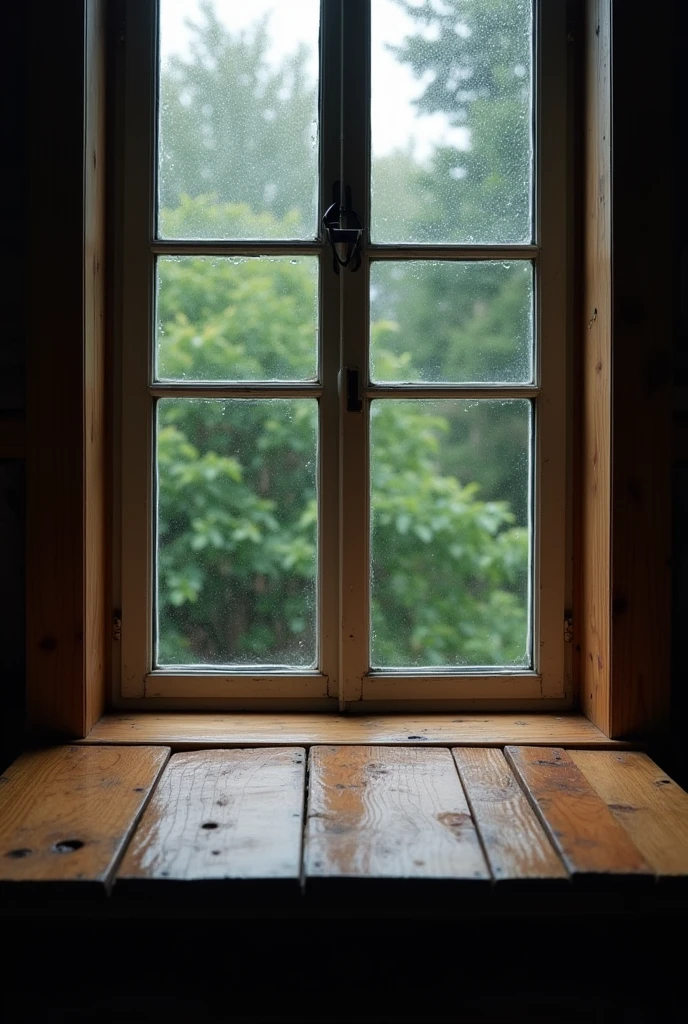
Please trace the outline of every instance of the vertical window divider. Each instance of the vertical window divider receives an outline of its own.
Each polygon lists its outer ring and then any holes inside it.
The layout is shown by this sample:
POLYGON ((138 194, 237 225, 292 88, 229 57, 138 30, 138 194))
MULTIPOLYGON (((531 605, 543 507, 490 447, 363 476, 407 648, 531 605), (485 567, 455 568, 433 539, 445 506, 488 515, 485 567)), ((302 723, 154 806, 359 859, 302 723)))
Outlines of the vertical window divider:
POLYGON ((320 401, 319 431, 319 542, 318 565, 319 620, 318 624, 320 668, 328 678, 327 695, 335 700, 339 695, 340 613, 339 564, 340 499, 339 494, 339 447, 340 419, 337 383, 340 364, 340 302, 341 278, 333 272, 331 251, 323 237, 322 216, 332 202, 333 184, 341 178, 341 32, 343 0, 321 0, 321 35, 320 78, 321 87, 320 190, 319 223, 323 245, 320 260, 319 370, 323 391, 320 401))
POLYGON ((154 158, 156 134, 157 3, 149 2, 127 5, 127 29, 125 35, 125 99, 124 212, 123 216, 122 339, 121 373, 123 393, 126 397, 121 417, 121 441, 118 466, 121 477, 121 530, 123 538, 121 568, 121 597, 115 593, 115 607, 122 607, 124 594, 127 599, 121 639, 121 696, 139 698, 145 696, 145 673, 151 666, 153 607, 153 481, 151 477, 153 438, 150 390, 152 352, 150 341, 154 313, 154 257, 151 246, 154 229, 154 158))
MULTIPOLYGON (((361 246, 361 264, 359 270, 341 269, 341 365, 357 371, 362 392, 368 384, 369 266, 367 255, 370 217, 370 0, 346 0, 342 5, 341 39, 342 43, 341 186, 351 189, 352 204, 362 221, 364 230, 361 246)), ((347 411, 345 393, 340 398, 340 478, 341 512, 340 548, 341 630, 339 698, 341 709, 361 699, 363 679, 369 668, 369 590, 370 545, 369 474, 369 402, 364 396, 361 411, 347 411)))

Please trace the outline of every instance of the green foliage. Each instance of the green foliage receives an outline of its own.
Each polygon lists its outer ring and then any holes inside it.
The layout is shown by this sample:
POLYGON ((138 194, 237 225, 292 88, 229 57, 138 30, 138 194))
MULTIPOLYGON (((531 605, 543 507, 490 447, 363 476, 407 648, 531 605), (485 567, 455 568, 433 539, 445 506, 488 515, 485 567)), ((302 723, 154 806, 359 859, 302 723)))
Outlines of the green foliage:
POLYGON ((406 0, 397 2, 416 21, 419 30, 396 49, 397 60, 408 64, 417 76, 427 83, 416 105, 421 113, 444 113, 452 126, 468 129, 470 146, 465 151, 446 146, 437 147, 429 167, 418 174, 414 186, 421 198, 421 217, 415 227, 417 241, 500 243, 530 241, 530 104, 529 100, 532 0, 426 0, 419 6, 406 0))
MULTIPOLYGON (((297 400, 165 400, 159 402, 159 664, 309 665, 315 662, 316 402, 297 400)), ((526 456, 529 427, 524 403, 406 402, 374 402, 372 418, 372 564, 373 662, 388 666, 528 664, 526 615, 529 565, 526 456)), ((312 155, 309 131, 313 94, 303 78, 304 54, 277 68, 265 65, 266 27, 232 38, 206 5, 189 61, 175 58, 163 80, 163 233, 168 237, 298 238, 311 215, 293 197, 307 195, 312 155), (213 89, 233 98, 223 106, 206 102, 213 89), (246 138, 247 118, 255 138, 246 138)), ((177 257, 159 261, 159 374, 172 380, 313 379, 317 275, 309 259, 177 257)), ((437 379, 511 379, 521 373, 514 338, 529 334, 530 301, 527 275, 485 265, 478 285, 461 289, 439 270, 423 281, 386 280, 373 300, 375 366, 380 380, 413 380, 429 365, 437 379)), ((455 185, 456 151, 437 151, 430 169, 416 166, 411 156, 387 159, 381 175, 403 190, 390 205, 380 192, 380 217, 389 221, 397 207, 416 223, 480 234, 480 222, 507 234, 523 220, 523 206, 508 211, 502 202, 507 180, 524 156, 499 153, 497 141, 480 135, 480 104, 489 104, 510 128, 523 113, 522 82, 511 66, 524 59, 517 46, 503 45, 503 63, 473 71, 486 88, 457 90, 445 101, 431 83, 420 102, 425 110, 444 109, 473 133, 473 149, 459 156, 474 198, 462 208, 460 224, 446 208, 447 181, 455 185)), ((471 29, 452 38, 461 68, 478 59, 485 35, 525 0, 448 0, 442 4, 406 5, 419 22, 447 9, 439 36, 446 42, 456 23, 471 29)), ((398 54, 414 66, 437 59, 431 44, 418 34, 398 54)))
MULTIPOLYGON (((306 71, 307 54, 303 48, 275 68, 265 56, 269 42, 267 21, 264 17, 249 31, 234 36, 225 30, 210 0, 201 0, 201 18, 190 35, 190 57, 172 56, 161 79, 160 191, 162 209, 173 211, 186 197, 211 196, 219 204, 243 204, 259 218, 245 221, 243 233, 234 221, 222 225, 220 210, 216 214, 216 232, 201 233, 193 220, 183 220, 187 237, 264 237, 262 213, 289 218, 280 225, 287 237, 314 237, 316 232, 317 97, 306 71), (256 233, 246 235, 247 226, 256 233)), ((174 237, 167 213, 162 220, 164 235, 174 237)))

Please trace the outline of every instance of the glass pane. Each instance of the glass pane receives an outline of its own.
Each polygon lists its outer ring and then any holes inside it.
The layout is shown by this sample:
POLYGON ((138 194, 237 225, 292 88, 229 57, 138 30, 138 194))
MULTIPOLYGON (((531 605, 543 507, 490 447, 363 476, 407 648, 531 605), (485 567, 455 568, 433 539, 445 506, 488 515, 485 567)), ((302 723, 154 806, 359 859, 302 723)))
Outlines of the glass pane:
POLYGON ((531 240, 532 147, 531 130, 532 88, 532 0, 449 0, 401 3, 396 0, 372 0, 372 237, 376 242, 461 243, 517 243, 531 240))
POLYGON ((157 380, 237 381, 242 380, 265 381, 312 380, 316 378, 317 348, 318 259, 311 257, 235 257, 159 257, 157 264, 157 380))
POLYGON ((318 125, 318 66, 319 0, 299 0, 295 5, 281 0, 252 0, 246 4, 227 0, 160 0, 160 105, 158 170, 159 234, 165 238, 312 238, 316 236, 318 125))
POLYGON ((165 399, 158 401, 157 444, 157 666, 307 668, 316 664, 316 496, 317 402, 313 400, 165 399))
POLYGON ((374 668, 405 668, 530 667, 530 469, 531 403, 526 400, 407 400, 374 400, 371 410, 371 496, 372 504, 371 663, 374 668))
POLYGON ((532 380, 533 298, 533 274, 531 263, 459 262, 450 261, 396 262, 379 261, 371 264, 371 378, 378 382, 441 383, 527 382, 532 380))

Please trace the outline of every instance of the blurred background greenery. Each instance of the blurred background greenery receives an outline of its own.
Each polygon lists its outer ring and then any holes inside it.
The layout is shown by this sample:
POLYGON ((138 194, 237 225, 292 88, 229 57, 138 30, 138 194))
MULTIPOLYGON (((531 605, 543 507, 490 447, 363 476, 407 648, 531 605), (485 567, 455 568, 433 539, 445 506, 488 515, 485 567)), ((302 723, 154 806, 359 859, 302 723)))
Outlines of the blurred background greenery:
MULTIPOLYGON (((316 663, 317 403, 309 400, 169 399, 158 401, 158 665, 308 666, 316 663)), ((528 621, 530 408, 527 400, 399 400, 374 402, 371 411, 372 566, 372 664, 378 666, 529 666, 531 658, 528 621)), ((371 233, 374 241, 527 243, 530 239, 530 0, 395 0, 411 26, 402 43, 378 42, 419 81, 417 115, 443 115, 445 125, 463 130, 460 146, 443 140, 419 156, 411 143, 377 154, 373 148, 371 233)), ((316 235, 317 97, 306 46, 275 60, 268 17, 235 32, 218 15, 219 4, 205 0, 188 31, 188 47, 164 61, 161 76, 160 234, 169 238, 308 238, 316 235)), ((157 376, 172 380, 313 380, 317 367, 317 265, 313 257, 218 258, 164 257, 158 261, 157 376)), ((377 381, 528 382, 532 375, 532 271, 528 262, 457 264, 433 260, 422 264, 376 263, 371 272, 371 373, 377 381)))

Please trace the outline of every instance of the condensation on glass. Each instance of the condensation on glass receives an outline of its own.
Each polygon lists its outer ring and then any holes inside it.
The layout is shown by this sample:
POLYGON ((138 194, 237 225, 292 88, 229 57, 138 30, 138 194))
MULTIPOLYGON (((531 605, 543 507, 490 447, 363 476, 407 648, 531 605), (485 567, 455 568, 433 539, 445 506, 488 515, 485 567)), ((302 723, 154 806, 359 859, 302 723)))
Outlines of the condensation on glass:
POLYGON ((297 8, 283 0, 251 0, 247 3, 213 0, 192 8, 180 0, 160 0, 159 129, 158 168, 158 235, 162 238, 235 239, 314 238, 317 232, 318 81, 319 0, 298 0, 297 8))
POLYGON ((317 468, 317 401, 308 399, 169 399, 157 401, 157 452, 156 667, 193 666, 211 668, 310 669, 316 664, 317 468))
POLYGON ((313 257, 233 257, 167 256, 157 260, 157 310, 156 379, 163 381, 313 381, 317 375, 318 285, 318 259, 313 257))
POLYGON ((371 379, 381 383, 530 383, 533 375, 533 267, 528 261, 500 262, 487 261, 469 262, 448 261, 378 261, 371 265, 371 379))
POLYGON ((532 57, 533 0, 511 0, 507 3, 488 3, 481 0, 447 0, 413 5, 412 13, 394 0, 372 0, 372 98, 371 237, 377 243, 530 243, 533 234, 532 217, 533 118, 532 57))
POLYGON ((532 409, 529 400, 408 399, 373 400, 371 411, 371 664, 374 669, 529 669, 532 665, 530 606, 532 503, 530 480, 532 409), (403 438, 405 470, 398 473, 394 451, 403 438))

